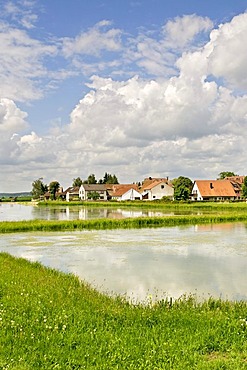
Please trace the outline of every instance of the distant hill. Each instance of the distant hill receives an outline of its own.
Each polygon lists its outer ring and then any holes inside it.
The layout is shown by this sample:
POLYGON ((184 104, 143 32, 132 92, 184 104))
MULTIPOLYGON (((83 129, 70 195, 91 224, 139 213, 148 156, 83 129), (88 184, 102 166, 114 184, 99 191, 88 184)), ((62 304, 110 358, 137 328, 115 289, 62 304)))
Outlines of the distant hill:
POLYGON ((0 198, 7 198, 14 197, 12 198, 17 197, 24 197, 33 195, 30 193, 32 192, 20 192, 18 193, 0 193, 0 198))

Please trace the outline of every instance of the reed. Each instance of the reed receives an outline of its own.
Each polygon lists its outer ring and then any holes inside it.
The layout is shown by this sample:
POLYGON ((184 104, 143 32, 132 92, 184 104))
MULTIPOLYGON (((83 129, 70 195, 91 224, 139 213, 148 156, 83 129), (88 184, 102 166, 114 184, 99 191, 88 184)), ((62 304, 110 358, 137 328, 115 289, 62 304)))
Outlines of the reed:
POLYGON ((208 211, 215 210, 225 211, 234 210, 247 210, 247 203, 242 201, 240 202, 200 202, 190 201, 186 202, 178 201, 164 201, 160 200, 152 201, 121 201, 123 202, 115 201, 73 201, 69 202, 65 201, 57 200, 55 201, 42 201, 37 204, 41 207, 46 206, 52 207, 57 206, 68 206, 72 207, 76 206, 95 207, 118 207, 125 208, 150 208, 155 209, 153 208, 176 210, 191 210, 197 209, 210 210, 208 211))
POLYGON ((153 217, 143 217, 120 219, 105 219, 83 220, 59 221, 38 220, 16 221, 6 221, 0 222, 0 233, 2 233, 36 231, 61 231, 65 230, 102 229, 130 228, 159 227, 185 225, 192 224, 190 225, 200 224, 219 223, 228 222, 247 221, 247 212, 229 212, 227 213, 216 213, 200 215, 185 215, 175 216, 153 217))
POLYGON ((215 369, 242 370, 246 369, 247 348, 247 303, 223 301, 211 298, 199 303, 194 296, 182 297, 173 303, 165 297, 163 301, 155 302, 149 297, 146 304, 133 305, 120 297, 109 297, 98 292, 72 275, 68 275, 44 267, 38 263, 31 263, 22 259, 17 259, 5 253, 0 253, 0 370, 60 369, 64 370, 87 369, 101 370, 122 369, 145 370, 172 369, 176 370, 207 369, 215 369))

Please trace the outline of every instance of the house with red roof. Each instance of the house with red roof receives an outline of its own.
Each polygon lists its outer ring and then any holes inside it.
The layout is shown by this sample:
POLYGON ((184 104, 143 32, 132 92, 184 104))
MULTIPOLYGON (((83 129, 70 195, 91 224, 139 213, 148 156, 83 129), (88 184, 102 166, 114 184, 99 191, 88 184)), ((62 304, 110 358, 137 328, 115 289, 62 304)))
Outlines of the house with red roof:
POLYGON ((193 185, 191 199, 197 201, 225 201, 225 200, 229 201, 234 200, 239 198, 239 193, 235 191, 235 189, 231 181, 226 179, 221 180, 196 180, 193 185))
POLYGON ((120 201, 133 200, 142 200, 142 195, 139 191, 138 185, 134 184, 115 184, 113 185, 108 185, 108 193, 111 199, 120 201))
POLYGON ((167 197, 171 199, 173 199, 174 195, 174 189, 171 183, 172 182, 169 182, 168 178, 154 178, 148 177, 150 178, 145 179, 141 188, 140 191, 142 194, 144 200, 158 200, 164 198, 162 197, 167 197))

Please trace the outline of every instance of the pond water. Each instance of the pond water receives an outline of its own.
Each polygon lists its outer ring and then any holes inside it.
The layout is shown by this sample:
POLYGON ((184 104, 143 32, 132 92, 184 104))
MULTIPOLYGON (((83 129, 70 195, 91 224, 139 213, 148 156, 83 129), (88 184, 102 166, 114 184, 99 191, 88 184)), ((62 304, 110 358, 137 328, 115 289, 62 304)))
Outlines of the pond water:
POLYGON ((177 298, 185 294, 195 293, 201 300, 210 296, 233 300, 247 300, 247 224, 243 223, 226 224, 147 229, 91 231, 54 233, 37 233, 3 234, 0 239, 0 251, 4 251, 19 257, 23 257, 32 261, 38 261, 45 265, 67 272, 74 273, 101 291, 111 294, 118 294, 125 295, 133 301, 144 301, 150 295, 153 300, 172 297, 177 298))
POLYGON ((193 211, 178 211, 172 212, 168 210, 150 209, 143 209, 131 207, 132 208, 110 207, 104 207, 66 206, 68 205, 60 206, 39 206, 32 204, 8 203, 0 203, 0 221, 9 221, 32 220, 36 219, 47 220, 72 220, 79 219, 83 220, 99 218, 113 218, 142 217, 149 217, 170 215, 179 214, 201 214, 202 212, 197 210, 193 211))

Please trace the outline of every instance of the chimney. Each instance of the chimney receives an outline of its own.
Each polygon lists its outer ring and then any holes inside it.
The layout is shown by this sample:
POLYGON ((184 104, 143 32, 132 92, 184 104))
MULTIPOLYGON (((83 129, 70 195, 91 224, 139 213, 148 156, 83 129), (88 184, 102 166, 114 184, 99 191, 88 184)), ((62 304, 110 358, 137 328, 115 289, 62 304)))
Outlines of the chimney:
POLYGON ((214 183, 210 182, 210 189, 213 189, 213 184, 214 183))

